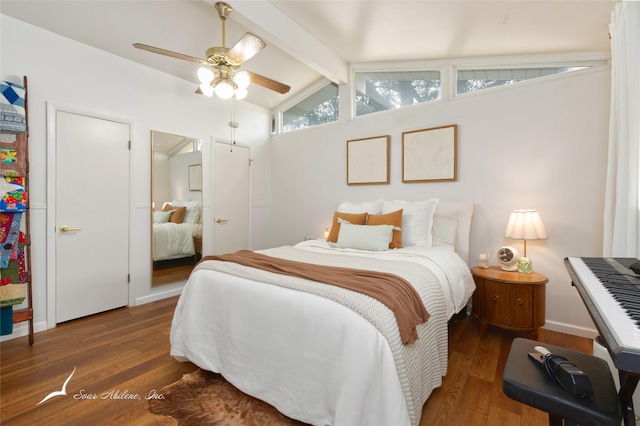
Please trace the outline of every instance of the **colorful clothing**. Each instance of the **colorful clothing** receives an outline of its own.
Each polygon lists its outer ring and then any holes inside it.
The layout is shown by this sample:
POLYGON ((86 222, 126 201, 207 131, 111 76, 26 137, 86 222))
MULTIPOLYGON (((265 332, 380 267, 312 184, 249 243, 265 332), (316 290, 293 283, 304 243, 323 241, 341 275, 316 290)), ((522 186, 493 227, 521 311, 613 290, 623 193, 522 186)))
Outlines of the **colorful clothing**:
POLYGON ((22 213, 0 213, 0 237, 4 237, 4 239, 0 239, 1 244, 0 249, 0 268, 7 269, 10 259, 17 259, 17 252, 20 233, 19 229, 22 213))
POLYGON ((0 129, 11 132, 23 132, 27 130, 26 105, 26 88, 18 84, 6 81, 0 81, 0 129))
POLYGON ((13 134, 8 135, 4 132, 0 132, 1 137, 0 138, 0 175, 5 176, 27 176, 27 134, 26 132, 15 134, 15 139, 13 134), (4 136, 10 136, 9 138, 5 138, 4 136))

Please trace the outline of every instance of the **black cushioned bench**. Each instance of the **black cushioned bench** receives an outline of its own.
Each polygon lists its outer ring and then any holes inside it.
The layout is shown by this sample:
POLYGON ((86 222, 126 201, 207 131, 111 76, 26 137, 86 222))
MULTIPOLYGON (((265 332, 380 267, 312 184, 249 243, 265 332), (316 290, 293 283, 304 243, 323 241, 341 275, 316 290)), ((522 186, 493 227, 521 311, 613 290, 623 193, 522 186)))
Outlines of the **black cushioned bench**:
POLYGON ((593 425, 600 426, 621 425, 622 418, 617 391, 608 365, 604 360, 590 355, 527 339, 515 338, 512 344, 503 373, 503 392, 510 398, 549 413, 549 425, 593 425), (583 398, 574 396, 564 389, 535 362, 528 357, 528 353, 535 352, 534 346, 543 346, 553 354, 563 356, 587 374, 593 386, 594 394, 583 398))

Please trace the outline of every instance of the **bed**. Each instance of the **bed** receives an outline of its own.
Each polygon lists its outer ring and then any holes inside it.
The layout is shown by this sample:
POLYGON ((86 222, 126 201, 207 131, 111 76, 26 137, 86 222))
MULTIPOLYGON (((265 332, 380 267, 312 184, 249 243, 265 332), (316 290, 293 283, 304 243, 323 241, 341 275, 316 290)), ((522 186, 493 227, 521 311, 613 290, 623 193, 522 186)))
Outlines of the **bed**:
POLYGON ((200 219, 200 201, 175 200, 164 204, 162 211, 153 211, 153 261, 159 261, 170 260, 193 256, 197 253, 194 238, 201 238, 202 232, 202 225, 200 219))
POLYGON ((366 203, 340 203, 334 217, 333 233, 336 223, 341 223, 338 241, 310 240, 295 245, 258 251, 259 255, 293 261, 394 274, 412 283, 430 316, 427 321, 415 325, 418 339, 405 345, 393 311, 376 299, 351 290, 289 275, 282 275, 221 260, 201 261, 191 275, 177 305, 171 327, 171 355, 181 361, 190 361, 201 368, 221 374, 241 391, 267 402, 289 417, 311 424, 373 424, 418 425, 425 400, 440 383, 447 370, 447 321, 457 312, 463 311, 475 288, 468 266, 469 235, 473 207, 471 203, 430 199, 423 202, 385 201, 366 203), (345 229, 366 229, 335 217, 365 209, 369 212, 368 218, 396 213, 400 205, 402 227, 392 226, 393 237, 401 229, 402 248, 375 251, 344 244, 345 229))

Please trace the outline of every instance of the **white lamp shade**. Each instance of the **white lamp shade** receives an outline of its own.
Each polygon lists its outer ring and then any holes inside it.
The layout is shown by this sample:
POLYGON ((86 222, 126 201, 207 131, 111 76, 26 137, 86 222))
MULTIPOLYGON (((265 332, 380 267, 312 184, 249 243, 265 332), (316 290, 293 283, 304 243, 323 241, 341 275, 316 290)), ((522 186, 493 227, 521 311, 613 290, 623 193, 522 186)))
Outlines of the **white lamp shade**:
POLYGON ((208 83, 204 83, 199 86, 203 94, 209 97, 212 97, 214 92, 214 88, 209 84, 208 83))
POLYGON ((211 69, 207 67, 200 67, 197 74, 200 82, 204 84, 208 84, 213 80, 215 75, 211 69))
POLYGON ((548 239, 548 234, 537 210, 535 209, 525 209, 521 210, 513 210, 510 217, 505 233, 505 237, 515 239, 529 240, 544 239, 548 239))
POLYGON ((250 81, 250 77, 248 73, 245 71, 241 71, 237 73, 236 73, 234 77, 234 81, 238 86, 240 88, 246 89, 249 85, 250 81))
POLYGON ((223 99, 227 99, 231 98, 234 94, 234 89, 230 84, 225 81, 221 81, 215 88, 215 92, 217 96, 223 99))
POLYGON ((248 92, 246 88, 238 87, 235 91, 235 96, 237 100, 241 100, 245 98, 247 96, 248 92))

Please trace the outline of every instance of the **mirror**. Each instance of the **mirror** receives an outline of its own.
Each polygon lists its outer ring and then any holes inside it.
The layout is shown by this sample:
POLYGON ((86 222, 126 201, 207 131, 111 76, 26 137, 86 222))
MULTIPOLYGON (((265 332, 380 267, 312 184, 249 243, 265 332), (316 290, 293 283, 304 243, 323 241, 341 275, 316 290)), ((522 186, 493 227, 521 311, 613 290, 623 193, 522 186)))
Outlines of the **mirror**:
POLYGON ((152 161, 151 180, 152 230, 151 234, 152 274, 152 287, 186 280, 195 265, 202 255, 202 170, 201 153, 202 141, 199 139, 151 130, 152 161))

